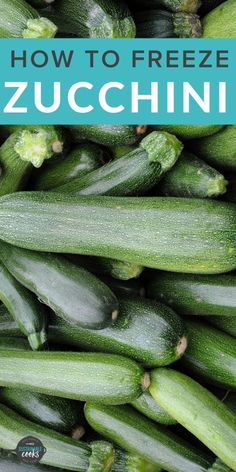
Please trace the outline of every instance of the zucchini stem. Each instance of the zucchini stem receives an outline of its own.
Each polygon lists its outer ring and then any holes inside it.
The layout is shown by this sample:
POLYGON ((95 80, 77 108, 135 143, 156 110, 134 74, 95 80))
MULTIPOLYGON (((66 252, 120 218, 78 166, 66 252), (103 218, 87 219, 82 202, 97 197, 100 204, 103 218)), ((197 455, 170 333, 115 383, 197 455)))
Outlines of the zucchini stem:
POLYGON ((178 356, 182 356, 184 353, 187 347, 187 340, 186 336, 182 336, 179 341, 177 345, 177 347, 176 351, 178 355, 178 356))
POLYGON ((20 134, 14 146, 14 150, 23 161, 31 162, 34 166, 34 167, 38 168, 42 165, 44 161, 52 157, 54 153, 58 153, 62 152, 63 148, 63 143, 58 140, 56 133, 53 128, 49 131, 41 128, 34 131, 27 129, 23 130, 20 134))
POLYGON ((76 440, 79 440, 84 436, 85 432, 85 428, 83 426, 79 425, 80 426, 77 426, 73 429, 71 437, 76 440))
POLYGON ((144 391, 148 389, 151 383, 151 381, 150 376, 148 372, 145 372, 144 377, 143 375, 142 385, 143 391, 144 391))
POLYGON ((27 21, 27 28, 23 30, 22 34, 23 38, 54 38, 57 32, 57 27, 53 22, 46 18, 40 17, 42 18, 31 19, 27 21))

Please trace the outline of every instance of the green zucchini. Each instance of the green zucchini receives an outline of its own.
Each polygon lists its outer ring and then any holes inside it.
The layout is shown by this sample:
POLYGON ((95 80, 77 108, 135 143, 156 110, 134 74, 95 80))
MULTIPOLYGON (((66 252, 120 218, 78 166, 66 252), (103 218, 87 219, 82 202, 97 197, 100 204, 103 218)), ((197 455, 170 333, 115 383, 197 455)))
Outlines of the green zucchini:
POLYGON ((221 316, 223 317, 217 316, 212 316, 207 319, 207 320, 217 328, 222 331, 226 332, 226 333, 232 335, 230 336, 236 337, 236 316, 229 317, 227 316, 221 316))
POLYGON ((182 11, 191 13, 195 13, 198 9, 202 1, 198 0, 145 0, 145 2, 142 1, 144 0, 129 0, 128 3, 132 10, 132 7, 136 9, 143 9, 143 5, 147 9, 162 8, 167 9, 174 12, 180 12, 182 11))
POLYGON ((23 0, 0 0, 0 9, 1 13, 0 22, 0 38, 50 38, 54 37, 57 31, 56 25, 51 21, 46 18, 41 17, 37 11, 23 0))
POLYGON ((200 316, 217 316, 221 317, 236 316, 236 273, 216 275, 176 274, 165 272, 157 272, 151 271, 148 276, 147 287, 147 293, 150 298, 157 299, 169 305, 181 315, 200 316))
POLYGON ((0 351, 4 351, 15 350, 25 351, 30 350, 30 347, 26 339, 25 339, 21 337, 14 337, 2 336, 1 334, 0 339, 0 351))
POLYGON ((160 194, 168 196, 186 197, 199 198, 216 197, 225 193, 227 188, 227 181, 222 174, 197 157, 193 154, 187 152, 183 152, 175 166, 168 172, 166 174, 158 186, 158 190, 160 194))
MULTIPOLYGON (((235 447, 236 441, 236 426, 235 417, 224 404, 205 388, 189 377, 179 372, 166 368, 154 369, 151 375, 151 382, 150 391, 155 400, 157 400, 166 411, 188 430, 193 434, 226 464, 235 471, 236 465, 235 447)), ((201 347, 202 351, 206 351, 206 345, 201 347)))
POLYGON ((0 263, 0 298, 7 308, 9 312, 18 325, 23 334, 27 337, 31 348, 35 350, 42 348, 46 342, 46 314, 43 307, 28 290, 21 285, 11 274, 5 267, 4 265, 0 263))
POLYGON ((231 468, 230 468, 219 459, 217 458, 210 469, 207 470, 210 472, 233 472, 231 468))
POLYGON ((190 144, 191 147, 198 156, 201 157, 209 163, 217 168, 225 170, 232 172, 236 170, 236 153, 235 149, 236 131, 236 125, 229 125, 224 128, 220 131, 214 135, 197 140, 192 141, 190 144))
POLYGON ((132 406, 141 413, 145 415, 147 417, 159 423, 167 425, 172 425, 177 423, 177 421, 173 418, 155 401, 151 395, 148 390, 144 392, 143 392, 141 396, 132 402, 132 406))
POLYGON ((64 344, 88 350, 120 354, 131 358, 148 367, 154 366, 167 365, 175 361, 183 355, 187 345, 187 341, 185 335, 185 328, 180 318, 170 309, 161 304, 146 299, 130 298, 119 298, 120 311, 117 321, 110 327, 100 330, 93 330, 83 329, 65 322, 52 316, 49 329, 50 340, 55 344, 64 344))
POLYGON ((152 187, 156 185, 164 173, 171 169, 177 160, 183 148, 182 143, 174 136, 168 133, 155 131, 144 137, 137 148, 119 159, 114 160, 99 168, 81 177, 76 178, 69 182, 53 190, 55 191, 73 195, 105 195, 118 196, 141 195, 147 193, 152 187))
POLYGON ((203 19, 203 38, 236 38, 236 24, 235 20, 236 10, 236 5, 235 0, 227 0, 208 13, 203 19))
POLYGON ((130 402, 139 396, 149 385, 149 376, 143 372, 142 368, 132 360, 118 355, 95 353, 55 352, 25 352, 1 351, 0 356, 1 365, 0 372, 0 385, 16 388, 22 388, 40 393, 78 400, 85 400, 98 401, 109 404, 120 404, 130 402))
POLYGON ((142 127, 138 126, 126 125, 72 125, 68 127, 75 141, 83 139, 87 139, 99 144, 107 146, 127 145, 131 145, 137 142, 140 136, 146 132, 146 126, 142 127))
POLYGON ((113 0, 56 0, 55 9, 53 4, 48 17, 56 23, 59 29, 59 32, 72 34, 82 38, 135 38, 135 25, 133 20, 127 7, 124 3, 113 0))
POLYGON ((202 32, 201 24, 199 16, 195 14, 180 12, 174 13, 163 10, 153 9, 151 10, 143 10, 135 12, 134 15, 138 38, 174 38, 178 37, 183 38, 196 38, 201 36, 202 32))
MULTIPOLYGON (((23 337, 22 333, 19 329, 19 325, 10 316, 10 314, 4 305, 0 305, 0 334, 1 338, 2 336, 6 338, 11 337, 23 337)), ((28 341, 25 340, 26 345, 29 347, 28 341)))
POLYGON ((114 447, 114 462, 111 469, 112 472, 161 472, 162 469, 159 467, 137 455, 131 454, 123 450, 114 447))
POLYGON ((110 257, 137 263, 144 266, 179 272, 205 273, 212 274, 230 271, 236 268, 236 206, 229 203, 199 199, 190 199, 161 197, 155 198, 110 197, 104 196, 78 197, 50 192, 18 192, 0 198, 0 238, 12 244, 34 250, 67 253, 76 253, 106 257, 110 257))
POLYGON ((89 271, 99 276, 110 276, 116 279, 123 280, 129 280, 133 278, 137 278, 144 271, 144 267, 136 264, 125 261, 120 261, 115 259, 111 259, 99 257, 94 257, 73 255, 69 255, 69 260, 89 271))
POLYGON ((77 146, 62 160, 57 162, 53 165, 48 166, 43 168, 41 172, 37 176, 36 180, 34 182, 34 189, 45 190, 54 188, 64 184, 76 178, 80 178, 84 175, 100 167, 106 161, 107 151, 103 148, 93 143, 85 143, 77 146))
POLYGON ((55 397, 38 393, 25 390, 9 388, 0 389, 0 401, 5 404, 26 418, 36 423, 60 432, 67 434, 71 434, 76 426, 83 421, 83 414, 82 412, 83 404, 78 402, 74 402, 68 399, 55 397))
POLYGON ((175 135, 180 139, 187 140, 200 138, 214 134, 221 130, 224 127, 221 125, 158 125, 152 128, 166 131, 175 135))
POLYGON ((182 362, 182 366, 189 372, 205 380, 209 383, 217 386, 236 389, 236 339, 223 332, 222 332, 215 328, 199 322, 193 321, 188 321, 186 324, 188 332, 188 337, 189 343, 182 362))
POLYGON ((118 303, 116 297, 109 288, 92 274, 58 255, 46 254, 42 254, 14 247, 2 242, 0 246, 0 256, 10 273, 24 286, 36 294, 38 298, 55 311, 57 315, 75 324, 96 329, 99 329, 105 326, 117 317, 118 311, 118 303))
POLYGON ((87 403, 85 407, 85 416, 90 426, 105 437, 114 442, 131 453, 140 455, 145 459, 158 466, 162 467, 166 470, 174 472, 202 472, 206 471, 210 464, 202 451, 196 450, 162 426, 154 423, 137 412, 130 407, 124 406, 105 406, 98 404, 93 404, 87 403))
POLYGON ((63 469, 82 472, 86 472, 89 462, 89 458, 91 454, 91 449, 87 444, 73 439, 58 432, 32 422, 24 418, 17 413, 2 404, 0 406, 0 447, 4 449, 10 449, 15 450, 18 443, 22 438, 30 436, 38 438, 46 449, 46 452, 41 459, 39 463, 50 465, 56 467, 62 467, 63 469))
POLYGON ((3 450, 4 449, 0 449, 0 470, 4 471, 5 472, 62 472, 62 469, 55 468, 50 466, 42 465, 39 463, 34 463, 33 466, 33 470, 32 468, 32 464, 28 464, 20 460, 16 455, 3 450))

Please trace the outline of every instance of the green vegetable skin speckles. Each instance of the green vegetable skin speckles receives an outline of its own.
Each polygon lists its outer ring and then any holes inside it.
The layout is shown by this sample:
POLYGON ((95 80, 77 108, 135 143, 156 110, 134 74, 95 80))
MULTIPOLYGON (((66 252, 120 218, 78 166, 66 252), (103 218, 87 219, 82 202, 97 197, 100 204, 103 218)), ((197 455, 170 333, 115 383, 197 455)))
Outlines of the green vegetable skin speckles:
POLYGON ((74 197, 55 193, 25 192, 2 197, 0 201, 0 238, 12 244, 34 250, 94 255, 125 260, 149 267, 179 272, 205 273, 212 274, 230 271, 236 268, 236 205, 222 202, 177 198, 146 198, 140 199, 129 197, 74 197))
POLYGON ((227 0, 220 5, 209 13, 203 19, 203 38, 236 38, 236 20, 235 22, 236 14, 236 4, 235 0, 227 0))

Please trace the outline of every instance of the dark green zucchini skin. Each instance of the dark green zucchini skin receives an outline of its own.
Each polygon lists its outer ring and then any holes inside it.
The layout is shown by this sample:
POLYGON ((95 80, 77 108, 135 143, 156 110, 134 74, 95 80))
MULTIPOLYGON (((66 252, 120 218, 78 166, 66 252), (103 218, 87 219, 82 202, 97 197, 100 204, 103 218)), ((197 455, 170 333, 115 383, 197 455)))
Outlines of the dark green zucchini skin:
POLYGON ((0 298, 7 308, 12 317, 17 323, 21 331, 27 338, 32 349, 36 350, 41 348, 45 345, 47 336, 46 335, 46 328, 47 324, 46 319, 46 314, 43 305, 39 303, 30 291, 29 291, 18 282, 0 261, 0 298))
POLYGON ((132 195, 136 196, 146 194, 151 188, 155 186, 165 172, 172 168, 179 156, 183 148, 182 143, 174 136, 168 133, 160 131, 155 131, 144 137, 137 148, 120 158, 112 161, 88 174, 80 178, 79 177, 55 189, 55 191, 73 195, 94 195, 127 196, 132 195))
POLYGON ((217 133, 211 136, 206 137, 199 140, 195 140, 190 142, 189 144, 196 154, 211 165, 217 168, 232 172, 236 172, 236 153, 235 149, 236 129, 236 125, 230 125, 225 127, 217 133))
POLYGON ((118 3, 113 0, 59 0, 56 5, 52 5, 52 11, 49 15, 49 18, 55 22, 59 28, 59 32, 73 34, 82 38, 135 38, 135 25, 128 9, 122 1, 118 3))
POLYGON ((59 256, 47 254, 42 254, 31 251, 25 250, 2 243, 0 247, 0 257, 13 276, 22 284, 27 288, 35 293, 37 297, 55 311, 57 315, 75 324, 96 329, 100 329, 110 323, 115 314, 117 317, 118 303, 116 297, 107 286, 93 275, 83 269, 76 266, 69 261, 59 256))
POLYGON ((226 193, 227 187, 227 181, 222 174, 197 157, 193 154, 187 152, 183 152, 178 161, 170 171, 166 173, 166 174, 160 183, 157 188, 158 193, 167 196, 198 198, 216 197, 226 193))
POLYGON ((109 404, 119 404, 131 402, 140 395, 149 385, 148 375, 144 375, 143 369, 133 361, 129 359, 118 355, 95 353, 55 352, 26 352, 0 351, 0 361, 1 365, 0 378, 0 385, 15 388, 28 389, 26 390, 76 400, 87 401, 85 400, 96 401, 109 404))
MULTIPOLYGON (((229 411, 227 407, 217 398, 205 388, 194 380, 180 372, 171 369, 163 368, 152 370, 150 391, 152 395, 170 415, 171 415, 183 426, 193 434, 229 467, 235 470, 236 466, 235 446, 236 438, 236 428, 235 415, 229 411)), ((201 346, 202 351, 207 349, 207 345, 201 346)))
POLYGON ((115 323, 111 326, 101 330, 93 330, 83 329, 52 317, 49 329, 50 339, 54 344, 60 343, 88 350, 104 352, 123 355, 133 359, 148 367, 156 366, 167 365, 175 361, 182 356, 186 348, 187 342, 185 335, 185 327, 181 319, 169 308, 161 304, 146 299, 130 298, 119 298, 119 304, 120 310, 118 318, 115 323))
POLYGON ((203 323, 192 321, 187 321, 186 324, 188 331, 188 346, 182 361, 181 362, 183 367, 190 373, 206 380, 207 382, 217 386, 236 389, 236 339, 221 331, 203 323))
POLYGON ((7 351, 11 350, 16 351, 20 350, 21 351, 25 351, 30 350, 30 348, 29 344, 26 339, 25 339, 21 337, 12 337, 2 336, 2 332, 0 335, 0 351, 7 351))
POLYGON ((130 407, 124 406, 113 407, 96 404, 87 403, 85 407, 85 416, 90 426, 105 437, 113 441, 121 447, 132 453, 138 454, 150 462, 173 472, 199 472, 206 471, 209 466, 209 462, 204 456, 201 451, 196 450, 162 426, 155 423, 137 412, 130 407))
POLYGON ((55 397, 38 393, 25 390, 9 388, 0 389, 0 401, 26 418, 36 423, 60 432, 67 434, 72 434, 73 428, 83 422, 83 415, 82 411, 83 407, 83 403, 76 402, 63 398, 55 397))
POLYGON ((72 125, 68 127, 72 135, 75 140, 87 139, 99 144, 107 146, 126 145, 130 145, 136 143, 139 138, 138 130, 139 132, 139 127, 134 126, 130 125, 72 125))
POLYGON ((14 245, 37 251, 56 252, 109 257, 136 263, 148 267, 178 272, 211 274, 231 271, 236 269, 236 205, 228 203, 201 199, 190 199, 167 197, 147 197, 143 199, 131 197, 109 197, 105 196, 77 197, 49 192, 19 192, 0 198, 0 238, 14 245))
POLYGON ((53 165, 45 166, 38 175, 34 183, 34 188, 38 190, 48 190, 65 184, 76 178, 80 178, 84 175, 100 167, 106 160, 107 152, 101 147, 93 143, 85 143, 77 146, 62 160, 57 162, 53 165))
POLYGON ((169 305, 181 315, 198 316, 214 316, 225 317, 236 316, 236 273, 217 275, 213 275, 173 274, 166 272, 158 272, 150 271, 146 287, 148 296, 151 298, 157 299, 169 305))
POLYGON ((221 317, 219 316, 212 316, 208 318, 208 322, 220 330, 225 332, 229 334, 234 337, 236 337, 236 317, 234 316, 230 317, 226 316, 221 317))
POLYGON ((157 125, 153 127, 153 129, 166 131, 175 135, 180 139, 185 140, 196 139, 211 135, 216 133, 222 129, 223 129, 223 125, 157 125))
POLYGON ((56 467, 60 467, 67 470, 74 470, 80 472, 85 472, 87 469, 91 452, 90 447, 84 443, 73 439, 53 430, 32 422, 24 418, 17 413, 2 404, 0 406, 0 447, 4 449, 11 449, 15 450, 16 446, 21 439, 30 435, 40 439, 47 451, 41 459, 40 463, 56 467))
POLYGON ((202 33, 201 23, 198 15, 184 12, 173 13, 166 10, 153 9, 149 10, 143 10, 134 13, 134 17, 137 30, 136 34, 138 38, 174 38, 178 37, 185 38, 193 38, 200 37, 202 33))
POLYGON ((186 12, 195 13, 198 9, 200 5, 200 1, 198 0, 145 0, 145 2, 142 1, 144 0, 128 0, 127 4, 128 3, 132 11, 134 9, 142 9, 145 5, 145 9, 149 9, 162 8, 175 12, 183 11, 186 12))
POLYGON ((39 463, 34 464, 32 470, 32 464, 28 464, 24 462, 23 462, 14 454, 7 452, 2 449, 0 449, 0 469, 5 472, 62 472, 62 469, 55 468, 50 466, 43 465, 39 463))
POLYGON ((152 420, 158 423, 164 424, 165 425, 173 425, 177 423, 177 421, 172 417, 155 401, 151 395, 148 390, 144 392, 143 392, 141 396, 132 402, 132 406, 141 413, 152 420))

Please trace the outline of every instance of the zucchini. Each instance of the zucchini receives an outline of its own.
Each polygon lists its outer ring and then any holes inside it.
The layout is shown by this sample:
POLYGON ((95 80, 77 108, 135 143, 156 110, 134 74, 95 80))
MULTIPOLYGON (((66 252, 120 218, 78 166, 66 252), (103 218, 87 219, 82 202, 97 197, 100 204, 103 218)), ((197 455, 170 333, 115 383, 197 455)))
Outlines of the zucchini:
POLYGON ((67 183, 55 189, 55 192, 60 192, 73 195, 105 195, 118 196, 141 195, 147 193, 160 180, 161 176, 173 166, 177 160, 183 148, 182 143, 174 136, 168 133, 155 131, 151 133, 142 140, 137 148, 119 159, 114 160, 82 177, 78 177, 67 183))
POLYGON ((74 402, 68 399, 55 397, 34 392, 12 388, 4 388, 0 390, 0 401, 26 418, 36 423, 60 432, 67 434, 72 434, 73 430, 77 424, 83 422, 83 415, 82 411, 83 405, 78 402, 74 402))
POLYGON ((76 253, 115 258, 132 262, 148 267, 163 269, 178 272, 207 273, 212 274, 230 271, 236 268, 236 206, 225 202, 195 199, 148 197, 142 199, 129 197, 78 197, 50 192, 19 192, 0 198, 0 238, 12 244, 34 250, 67 253, 76 253))
POLYGON ((55 352, 24 352, 2 351, 0 354, 1 365, 0 372, 0 385, 16 388, 22 388, 40 393, 83 401, 86 400, 97 401, 109 404, 120 404, 130 402, 139 396, 149 385, 149 377, 134 361, 118 355, 95 353, 55 352))
POLYGON ((147 293, 150 298, 158 299, 164 303, 168 304, 181 315, 200 316, 217 316, 221 317, 236 316, 236 274, 206 275, 178 274, 173 274, 166 272, 157 272, 151 271, 148 277, 147 288, 147 293))
POLYGON ((85 417, 90 426, 105 437, 113 441, 121 447, 133 454, 139 454, 145 459, 158 466, 162 467, 166 470, 174 472, 202 472, 206 471, 210 464, 202 451, 195 450, 190 444, 186 443, 162 426, 154 423, 128 406, 106 406, 98 404, 87 403, 85 407, 85 417))
POLYGON ((62 472, 62 469, 55 468, 50 466, 42 465, 39 463, 34 463, 33 468, 32 470, 32 464, 28 464, 26 463, 21 461, 16 455, 3 450, 4 449, 0 449, 0 470, 1 470, 5 472, 37 472, 62 472))
POLYGON ((199 198, 216 197, 225 193, 227 186, 227 181, 222 174, 197 157, 193 154, 187 152, 183 152, 175 166, 164 176, 158 188, 160 194, 168 196, 190 197, 195 198, 199 198))
POLYGON ((59 32, 72 34, 82 38, 135 38, 135 24, 126 5, 122 2, 117 2, 114 0, 57 0, 54 9, 53 5, 49 13, 49 18, 55 21, 59 29, 59 32))
MULTIPOLYGON (((0 305, 0 334, 1 338, 2 336, 6 338, 11 337, 22 337, 22 333, 19 329, 19 325, 16 322, 16 321, 11 318, 9 313, 4 305, 0 305)), ((25 344, 29 347, 28 341, 25 340, 25 344)))
POLYGON ((217 133, 211 136, 203 138, 200 140, 193 141, 189 144, 194 150, 199 157, 201 157, 209 163, 217 168, 230 171, 231 172, 236 171, 236 153, 235 149, 236 131, 236 124, 227 126, 217 133))
POLYGON ((165 10, 151 9, 153 10, 143 10, 135 12, 134 15, 138 38, 174 38, 178 37, 183 38, 197 38, 201 36, 202 32, 201 24, 199 16, 195 14, 181 12, 175 13, 169 12, 165 10))
POLYGON ((230 336, 236 337, 236 317, 234 316, 230 317, 226 316, 221 317, 219 316, 212 316, 208 318, 209 323, 213 324, 215 327, 222 331, 226 332, 226 333, 232 335, 230 336))
POLYGON ((114 462, 111 469, 112 472, 161 472, 162 469, 148 461, 147 461, 140 456, 128 453, 120 449, 116 448, 114 450, 115 457, 114 462))
POLYGON ((146 132, 146 127, 135 126, 129 125, 72 125, 68 127, 75 141, 83 139, 87 139, 99 144, 107 146, 127 145, 131 145, 137 142, 140 136, 146 132))
POLYGON ((1 13, 0 22, 0 38, 50 38, 54 37, 57 31, 56 25, 51 21, 46 18, 40 16, 37 11, 23 0, 0 0, 0 9, 1 13))
POLYGON ((40 463, 62 468, 68 470, 83 472, 87 470, 91 453, 90 447, 84 443, 71 438, 53 430, 29 421, 7 407, 1 404, 0 407, 0 448, 15 450, 17 443, 24 438, 29 436, 38 438, 46 449, 46 452, 41 459, 40 463))
POLYGON ((175 419, 170 416, 153 398, 149 392, 148 389, 147 391, 143 392, 141 396, 132 402, 132 406, 141 413, 152 420, 165 425, 172 425, 177 423, 175 419))
POLYGON ((83 329, 65 322, 52 316, 49 329, 50 340, 55 344, 64 344, 88 350, 104 352, 123 355, 133 359, 148 367, 154 366, 167 365, 175 361, 183 355, 187 345, 187 341, 185 335, 185 328, 180 318, 170 309, 161 304, 146 299, 130 298, 119 298, 120 313, 117 321, 110 327, 100 330, 93 330, 83 329))
POLYGON ((75 324, 96 329, 99 329, 105 326, 117 317, 118 311, 118 303, 116 297, 109 288, 92 274, 82 268, 78 267, 62 257, 58 255, 46 254, 42 254, 18 248, 1 242, 0 251, 0 256, 10 273, 24 286, 36 294, 38 298, 55 311, 57 315, 75 324))
POLYGON ((202 1, 198 0, 145 0, 145 2, 142 1, 144 0, 129 0, 128 3, 131 8, 135 6, 135 9, 142 9, 145 3, 145 8, 147 9, 162 8, 167 9, 174 12, 180 12, 182 11, 191 13, 195 13, 198 9, 202 1))
POLYGON ((69 255, 69 260, 89 271, 99 276, 110 276, 116 279, 123 280, 129 280, 133 278, 137 278, 144 271, 144 267, 136 264, 125 261, 120 261, 115 259, 111 259, 99 257, 94 257, 73 255, 69 255))
POLYGON ((0 262, 0 298, 7 308, 12 317, 17 323, 19 328, 24 335, 27 336, 31 348, 35 350, 42 348, 46 342, 46 315, 43 307, 28 290, 21 285, 0 262))
MULTIPOLYGON (((179 372, 166 368, 154 369, 151 375, 151 382, 150 391, 155 400, 157 400, 166 411, 188 430, 193 434, 226 464, 235 471, 236 465, 235 447, 236 441, 236 427, 235 416, 228 410, 226 406, 211 393, 201 385, 189 377, 179 372)), ((206 347, 202 347, 202 351, 206 351, 206 347)))
POLYGON ((236 24, 235 20, 236 12, 236 5, 235 0, 227 0, 208 13, 203 19, 202 23, 203 27, 203 38, 236 38, 236 24))
POLYGON ((15 350, 25 351, 30 350, 30 348, 28 342, 24 338, 18 337, 10 337, 0 335, 0 351, 4 351, 15 350))
POLYGON ((45 190, 54 188, 69 182, 73 179, 78 178, 100 167, 105 162, 107 154, 105 149, 93 143, 85 143, 77 146, 61 161, 59 161, 52 165, 43 168, 41 172, 37 176, 36 181, 34 181, 34 189, 45 190))
POLYGON ((187 325, 189 343, 182 362, 183 367, 189 372, 205 380, 209 383, 217 386, 236 389, 236 339, 212 327, 199 322, 189 321, 185 324, 187 325))
POLYGON ((214 134, 223 129, 223 125, 158 125, 152 128, 166 131, 175 135, 180 139, 187 140, 200 138, 214 134))

